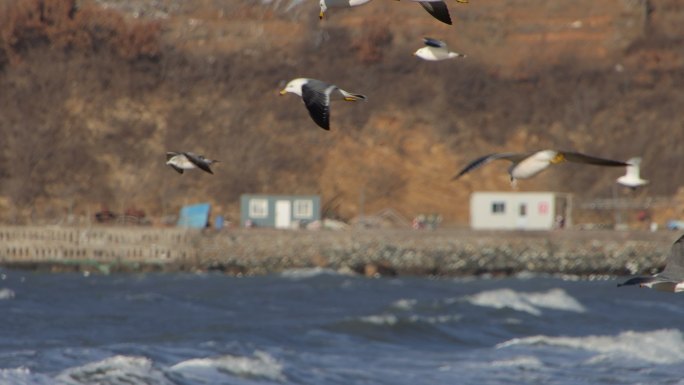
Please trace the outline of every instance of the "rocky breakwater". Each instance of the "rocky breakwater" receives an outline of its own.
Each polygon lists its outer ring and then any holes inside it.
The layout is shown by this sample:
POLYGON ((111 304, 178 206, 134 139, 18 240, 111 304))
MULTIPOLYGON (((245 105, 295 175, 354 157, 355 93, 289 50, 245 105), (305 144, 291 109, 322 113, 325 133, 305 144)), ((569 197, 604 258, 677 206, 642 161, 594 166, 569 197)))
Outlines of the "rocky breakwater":
POLYGON ((656 271, 662 267, 670 247, 678 234, 666 232, 565 231, 545 232, 477 232, 462 230, 419 231, 401 230, 303 231, 237 230, 227 232, 201 235, 204 239, 198 243, 197 257, 178 261, 179 269, 217 270, 232 274, 266 274, 293 268, 320 267, 343 271, 351 271, 368 275, 447 275, 512 274, 521 272, 588 275, 599 274, 621 275, 656 271))

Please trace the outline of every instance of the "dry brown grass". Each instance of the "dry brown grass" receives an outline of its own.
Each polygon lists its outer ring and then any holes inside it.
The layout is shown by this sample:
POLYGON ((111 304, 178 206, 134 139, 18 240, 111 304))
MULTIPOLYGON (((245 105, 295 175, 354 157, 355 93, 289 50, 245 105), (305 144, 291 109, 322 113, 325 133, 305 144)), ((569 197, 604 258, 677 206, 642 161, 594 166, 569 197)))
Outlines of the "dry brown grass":
MULTIPOLYGON (((78 9, 72 0, 13 0, 0 5, 0 172, 0 201, 19 209, 19 218, 61 213, 71 206, 79 213, 94 212, 102 203, 117 211, 135 205, 153 216, 175 213, 181 204, 210 200, 218 212, 236 220, 240 193, 321 193, 328 213, 346 220, 359 213, 359 192, 364 190, 366 214, 390 207, 409 218, 419 213, 440 212, 447 222, 466 223, 468 195, 474 190, 510 189, 504 164, 487 166, 456 183, 449 178, 469 159, 492 151, 525 151, 548 147, 574 150, 623 159, 642 154, 644 176, 652 181, 645 194, 672 195, 683 182, 684 165, 678 160, 684 138, 679 111, 684 99, 684 73, 680 66, 649 65, 647 71, 634 64, 671 49, 667 44, 636 43, 625 54, 626 72, 618 73, 610 63, 555 53, 556 64, 532 62, 521 70, 517 59, 492 68, 490 54, 474 55, 492 48, 492 39, 507 36, 487 33, 481 18, 469 25, 464 15, 455 29, 437 25, 414 4, 371 3, 358 11, 387 12, 376 25, 353 10, 336 13, 320 24, 314 10, 293 16, 241 5, 220 18, 211 10, 193 9, 194 23, 180 16, 164 21, 137 20, 86 2, 78 9), (331 133, 317 128, 296 96, 276 96, 281 82, 300 76, 320 78, 369 96, 367 103, 333 103, 331 133), (410 55, 434 27, 457 49, 462 41, 474 48, 466 60, 444 63, 424 63, 410 55), (221 160, 213 177, 199 173, 177 174, 163 164, 165 150, 191 150, 221 160), (481 40, 467 36, 473 24, 481 40), (399 18, 403 23, 384 23, 399 18)), ((621 170, 588 173, 570 164, 521 184, 521 190, 556 190, 588 196, 606 196, 621 170)), ((680 60, 676 56, 660 55, 665 60, 680 60)))
POLYGON ((116 11, 104 9, 94 4, 86 3, 80 8, 76 0, 12 0, 5 4, 0 13, 0 47, 3 57, 11 63, 18 63, 26 52, 41 46, 47 46, 53 49, 91 53, 106 50, 128 60, 135 60, 143 58, 154 59, 161 54, 160 38, 160 23, 151 21, 127 21, 124 16, 116 11))

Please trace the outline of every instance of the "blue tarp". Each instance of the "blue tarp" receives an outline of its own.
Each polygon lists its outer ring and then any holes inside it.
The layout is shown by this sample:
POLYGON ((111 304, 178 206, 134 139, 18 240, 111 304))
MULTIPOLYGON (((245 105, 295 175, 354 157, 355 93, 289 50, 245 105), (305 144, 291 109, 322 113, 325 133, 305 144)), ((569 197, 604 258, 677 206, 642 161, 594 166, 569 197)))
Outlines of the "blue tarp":
POLYGON ((208 203, 202 203, 200 204, 189 205, 181 208, 178 221, 176 225, 180 227, 201 228, 205 228, 208 222, 211 205, 208 203))

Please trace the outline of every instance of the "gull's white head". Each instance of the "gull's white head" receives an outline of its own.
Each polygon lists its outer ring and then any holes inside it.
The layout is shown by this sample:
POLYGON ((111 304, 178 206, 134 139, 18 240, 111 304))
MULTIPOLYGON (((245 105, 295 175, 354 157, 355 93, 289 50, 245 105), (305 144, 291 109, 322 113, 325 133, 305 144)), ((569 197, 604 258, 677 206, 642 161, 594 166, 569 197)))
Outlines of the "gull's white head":
POLYGON ((298 79, 294 79, 287 83, 287 85, 280 92, 281 95, 285 95, 287 93, 292 93, 297 95, 302 96, 302 86, 309 80, 305 78, 296 78, 298 79))
POLYGON ((628 160, 627 163, 629 164, 626 168, 626 174, 616 179, 618 183, 631 188, 635 189, 640 186, 648 184, 648 180, 642 179, 640 176, 640 169, 641 157, 636 157, 628 160))
POLYGON ((319 19, 323 20, 326 10, 327 12, 327 7, 326 0, 320 0, 319 2, 320 10, 319 15, 319 19))
POLYGON ((414 52, 414 56, 416 56, 425 60, 435 60, 428 47, 422 47, 414 52))
POLYGON ((543 151, 539 151, 532 156, 530 157, 535 159, 535 160, 548 162, 552 163, 556 163, 557 161, 558 152, 557 152, 553 150, 541 150, 543 151))
POLYGON ((630 164, 626 167, 626 174, 627 176, 631 176, 638 179, 640 176, 640 171, 641 157, 635 157, 630 159, 626 162, 630 164))

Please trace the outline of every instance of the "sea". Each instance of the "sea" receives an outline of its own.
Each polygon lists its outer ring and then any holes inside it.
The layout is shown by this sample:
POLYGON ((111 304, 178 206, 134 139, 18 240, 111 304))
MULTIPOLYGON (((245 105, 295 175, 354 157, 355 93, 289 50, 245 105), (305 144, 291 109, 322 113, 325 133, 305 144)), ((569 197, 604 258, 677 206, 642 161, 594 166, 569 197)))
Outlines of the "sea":
POLYGON ((620 278, 523 275, 512 277, 444 278, 416 277, 370 278, 346 275, 323 269, 303 269, 268 276, 238 277, 216 274, 116 274, 108 275, 56 274, 0 269, 0 385, 84 384, 115 385, 266 384, 384 384, 401 385, 430 384, 684 384, 684 296, 633 287, 615 287, 620 278))

